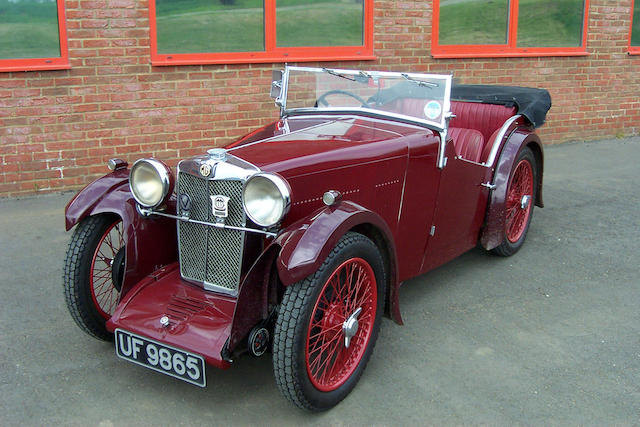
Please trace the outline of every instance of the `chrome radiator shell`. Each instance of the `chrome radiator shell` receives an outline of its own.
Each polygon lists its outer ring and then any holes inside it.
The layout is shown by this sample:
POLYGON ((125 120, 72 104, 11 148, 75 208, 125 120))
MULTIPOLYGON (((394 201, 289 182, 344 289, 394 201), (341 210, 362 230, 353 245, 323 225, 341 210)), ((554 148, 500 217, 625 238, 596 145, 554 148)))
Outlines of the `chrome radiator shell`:
MULTIPOLYGON (((245 181, 260 170, 256 167, 232 156, 223 161, 215 160, 204 156, 195 159, 179 162, 176 188, 177 198, 177 214, 195 220, 213 223, 223 221, 227 226, 246 227, 246 217, 242 204, 242 191, 245 181), (212 197, 218 195, 228 197, 228 215, 225 219, 218 218, 213 214, 212 197), (209 176, 202 176, 200 170, 210 170, 209 176), (190 203, 180 203, 186 194, 190 203)), ((177 221, 179 263, 181 275, 184 279, 202 284, 205 289, 236 295, 240 282, 244 251, 245 231, 218 228, 190 222, 177 221)))

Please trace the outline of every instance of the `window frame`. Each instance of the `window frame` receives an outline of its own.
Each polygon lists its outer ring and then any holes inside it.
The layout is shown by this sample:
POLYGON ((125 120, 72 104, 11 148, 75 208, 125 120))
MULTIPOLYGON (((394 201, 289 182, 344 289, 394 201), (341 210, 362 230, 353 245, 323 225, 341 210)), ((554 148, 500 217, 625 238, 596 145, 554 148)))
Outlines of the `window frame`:
POLYGON ((364 0, 363 44, 359 46, 321 46, 299 47, 276 47, 276 0, 264 0, 264 15, 265 47, 264 51, 250 52, 229 52, 172 54, 158 53, 157 37, 156 8, 155 0, 149 0, 149 14, 151 61, 152 66, 224 64, 263 63, 289 62, 334 61, 359 60, 372 60, 376 59, 373 53, 373 0, 364 0))
POLYGON ((590 0, 584 0, 584 9, 581 46, 577 47, 517 47, 517 36, 518 20, 519 0, 509 0, 509 4, 507 28, 507 43, 499 45, 439 45, 440 0, 433 0, 432 27, 432 43, 431 52, 433 58, 478 58, 501 57, 527 57, 550 56, 585 56, 589 55, 586 49, 588 30, 590 0))
POLYGON ((71 68, 69 60, 65 13, 64 0, 56 0, 57 7, 58 29, 58 34, 60 50, 60 57, 36 58, 16 58, 0 59, 0 72, 34 71, 43 70, 62 70, 71 68))
MULTIPOLYGON (((631 43, 633 31, 633 25, 634 11, 635 1, 637 0, 632 0, 630 8, 630 22, 629 26, 628 45, 628 53, 631 55, 640 55, 640 45, 636 46, 632 45, 631 43)), ((637 25, 640 26, 640 22, 637 23, 637 25)), ((640 7, 640 3, 639 1, 638 7, 640 7)))

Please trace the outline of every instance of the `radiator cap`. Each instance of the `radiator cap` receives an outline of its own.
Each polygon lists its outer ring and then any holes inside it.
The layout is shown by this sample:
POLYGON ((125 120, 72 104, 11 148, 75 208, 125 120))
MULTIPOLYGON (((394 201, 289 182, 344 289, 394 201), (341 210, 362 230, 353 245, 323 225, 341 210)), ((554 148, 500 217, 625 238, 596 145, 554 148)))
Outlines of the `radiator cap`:
POLYGON ((227 156, 226 149, 222 148, 213 148, 213 149, 206 150, 208 154, 210 159, 218 161, 225 161, 227 156))

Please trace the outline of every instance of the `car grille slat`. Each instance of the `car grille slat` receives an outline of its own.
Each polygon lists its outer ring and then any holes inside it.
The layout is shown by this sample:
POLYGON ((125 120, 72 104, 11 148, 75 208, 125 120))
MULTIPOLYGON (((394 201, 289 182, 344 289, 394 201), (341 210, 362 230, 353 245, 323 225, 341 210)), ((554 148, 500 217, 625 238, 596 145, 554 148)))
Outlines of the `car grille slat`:
MULTIPOLYGON (((244 242, 244 231, 220 229, 204 225, 178 221, 179 249, 181 274, 184 278, 204 283, 220 290, 236 293, 239 285, 244 242)), ((242 204, 242 191, 243 181, 235 179, 215 180, 204 179, 187 173, 178 173, 178 201, 181 194, 187 194, 191 200, 191 207, 188 215, 190 219, 215 223, 216 219, 212 212, 210 195, 223 195, 229 197, 228 216, 224 223, 231 226, 244 227, 247 222, 242 204)), ((178 215, 187 216, 187 212, 178 204, 178 215)))

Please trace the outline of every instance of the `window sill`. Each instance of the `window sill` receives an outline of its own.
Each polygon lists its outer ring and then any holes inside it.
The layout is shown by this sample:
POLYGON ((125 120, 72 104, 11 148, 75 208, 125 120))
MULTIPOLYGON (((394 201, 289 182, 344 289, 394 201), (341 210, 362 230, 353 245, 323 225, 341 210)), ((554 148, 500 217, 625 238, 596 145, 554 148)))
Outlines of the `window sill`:
POLYGON ((373 54, 372 49, 363 47, 329 47, 307 48, 297 48, 279 49, 275 51, 265 52, 206 53, 188 54, 159 54, 151 52, 151 65, 156 66, 187 65, 222 64, 280 63, 291 62, 321 62, 344 61, 374 60, 378 57, 373 54))
POLYGON ((62 70, 71 69, 71 65, 66 58, 54 58, 52 59, 18 59, 0 60, 0 72, 14 72, 31 71, 54 70, 62 70))
POLYGON ((552 49, 528 49, 504 51, 488 51, 479 49, 471 51, 472 50, 433 50, 431 56, 437 59, 462 58, 499 58, 522 57, 567 57, 588 56, 591 54, 585 50, 569 49, 561 49, 553 48, 552 49))

